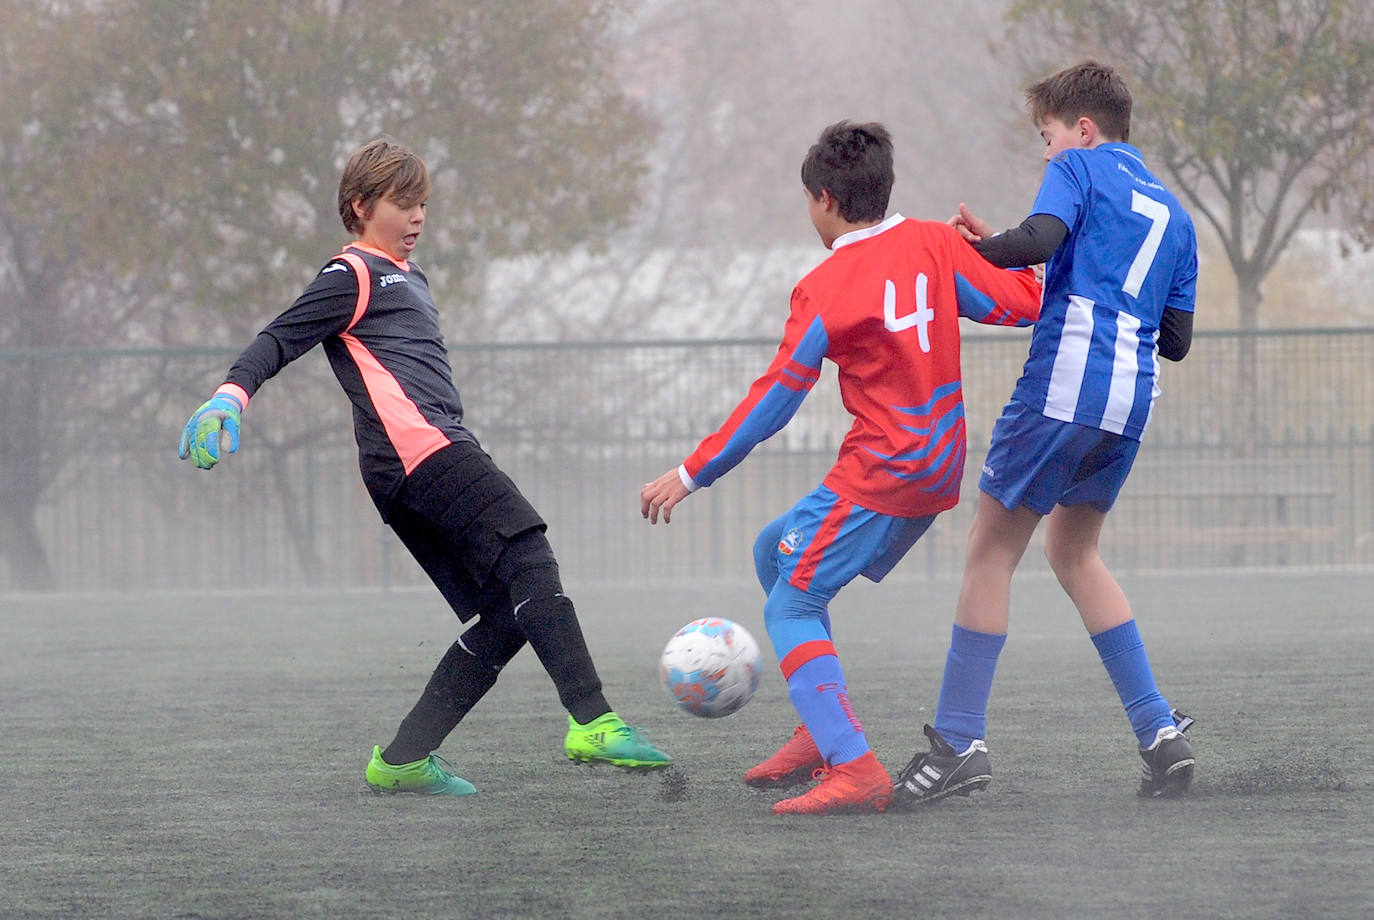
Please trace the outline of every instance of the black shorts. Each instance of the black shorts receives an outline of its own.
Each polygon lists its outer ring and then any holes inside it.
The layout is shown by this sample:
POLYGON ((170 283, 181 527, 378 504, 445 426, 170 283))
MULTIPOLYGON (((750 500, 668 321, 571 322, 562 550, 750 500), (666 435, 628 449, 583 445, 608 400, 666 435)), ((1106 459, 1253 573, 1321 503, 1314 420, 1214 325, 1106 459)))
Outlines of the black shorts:
MULTIPOLYGON (((433 454, 408 476, 390 508, 388 524, 434 582, 462 622, 471 619, 490 603, 507 603, 508 585, 493 583, 492 574, 497 561, 513 539, 534 530, 542 534, 547 525, 511 480, 477 444, 460 441, 433 454)), ((540 537, 539 546, 547 549, 547 542, 540 537)), ((552 550, 547 550, 548 562, 553 563, 552 550)))

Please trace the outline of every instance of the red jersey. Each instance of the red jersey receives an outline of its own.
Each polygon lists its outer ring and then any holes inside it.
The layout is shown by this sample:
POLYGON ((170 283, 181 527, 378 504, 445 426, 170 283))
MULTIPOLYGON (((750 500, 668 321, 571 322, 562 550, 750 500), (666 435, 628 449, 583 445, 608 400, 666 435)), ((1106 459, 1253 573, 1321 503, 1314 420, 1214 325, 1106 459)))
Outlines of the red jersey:
POLYGON ((683 463, 683 471, 690 487, 708 486, 789 421, 818 378, 823 358, 837 364, 841 400, 855 420, 824 483, 839 496, 868 509, 901 517, 927 516, 954 506, 958 500, 966 449, 961 383, 959 316, 996 325, 1030 325, 1039 314, 1041 288, 1030 269, 1009 270, 992 267, 946 223, 905 219, 899 213, 874 226, 843 235, 834 242, 832 254, 796 285, 781 345, 774 360, 719 430, 705 439, 683 463))

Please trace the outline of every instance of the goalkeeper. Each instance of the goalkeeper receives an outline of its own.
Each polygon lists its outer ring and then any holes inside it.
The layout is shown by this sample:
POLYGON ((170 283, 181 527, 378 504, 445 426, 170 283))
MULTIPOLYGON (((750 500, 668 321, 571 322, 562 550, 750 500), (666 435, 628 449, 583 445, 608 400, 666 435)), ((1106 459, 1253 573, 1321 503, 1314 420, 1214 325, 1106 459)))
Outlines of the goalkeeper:
POLYGON ((423 228, 430 185, 426 165, 410 151, 379 138, 351 156, 339 183, 338 206, 344 227, 357 238, 326 264, 293 305, 267 326, 240 355, 210 400, 193 413, 181 436, 178 456, 207 471, 238 448, 240 416, 259 387, 292 361, 320 343, 352 404, 362 477, 383 518, 419 562, 463 624, 478 618, 445 653, 420 697, 386 748, 375 747, 365 772, 367 783, 379 791, 463 795, 476 790, 434 751, 494 683, 500 671, 528 641, 551 678, 569 715, 564 754, 571 760, 637 768, 665 767, 672 760, 613 712, 605 698, 571 601, 562 591, 558 565, 545 535, 545 522, 462 424, 463 413, 425 274, 410 259, 423 228))

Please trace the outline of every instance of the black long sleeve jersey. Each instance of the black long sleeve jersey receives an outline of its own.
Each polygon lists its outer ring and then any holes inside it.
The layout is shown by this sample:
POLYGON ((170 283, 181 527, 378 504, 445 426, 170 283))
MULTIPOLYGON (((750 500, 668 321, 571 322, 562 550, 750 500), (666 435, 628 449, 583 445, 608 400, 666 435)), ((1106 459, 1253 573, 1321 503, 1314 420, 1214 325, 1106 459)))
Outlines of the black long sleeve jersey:
POLYGON ((454 442, 477 440, 462 423, 463 411, 425 274, 413 262, 397 261, 381 251, 354 242, 327 263, 294 304, 264 328, 232 365, 225 382, 239 386, 251 397, 264 382, 320 342, 336 376, 352 403, 362 479, 384 518, 405 477, 434 452, 454 442))

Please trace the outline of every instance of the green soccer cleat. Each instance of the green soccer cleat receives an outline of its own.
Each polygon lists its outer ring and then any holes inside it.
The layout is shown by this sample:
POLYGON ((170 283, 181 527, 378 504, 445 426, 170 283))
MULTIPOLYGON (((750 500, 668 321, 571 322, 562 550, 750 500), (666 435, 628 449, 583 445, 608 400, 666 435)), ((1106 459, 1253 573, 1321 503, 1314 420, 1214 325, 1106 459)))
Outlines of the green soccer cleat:
POLYGON ((569 728, 565 740, 565 754, 571 760, 586 763, 607 763, 627 769, 655 769, 671 766, 672 758, 652 745, 638 729, 628 725, 615 712, 609 712, 582 726, 569 716, 569 728))
POLYGON ((402 765, 391 765, 383 760, 380 747, 374 746, 373 755, 366 769, 366 781, 374 791, 385 793, 409 793, 425 795, 473 795, 477 790, 473 785, 456 774, 451 764, 440 756, 432 754, 421 760, 402 765))

